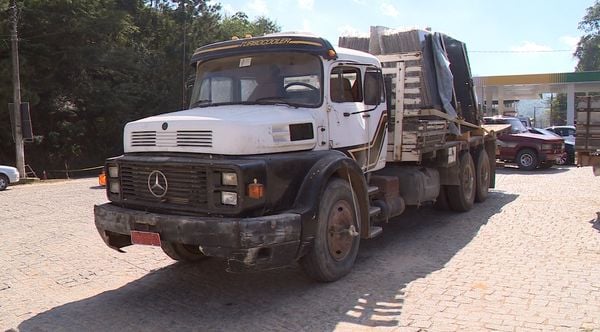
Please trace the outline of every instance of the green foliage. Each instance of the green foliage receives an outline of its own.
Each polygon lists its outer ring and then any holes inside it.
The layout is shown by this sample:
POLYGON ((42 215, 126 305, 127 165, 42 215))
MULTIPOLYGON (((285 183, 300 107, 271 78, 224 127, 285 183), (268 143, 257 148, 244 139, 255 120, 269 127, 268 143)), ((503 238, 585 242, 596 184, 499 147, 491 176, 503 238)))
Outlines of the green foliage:
POLYGON ((550 118, 550 125, 566 125, 567 111, 567 94, 560 93, 555 95, 551 103, 550 118))
MULTIPOLYGON (((219 14, 220 6, 204 0, 22 0, 18 2, 19 14, 19 42, 22 101, 30 101, 35 142, 26 146, 26 162, 37 170, 62 169, 65 162, 72 168, 100 165, 104 159, 122 153, 122 131, 125 123, 140 118, 183 108, 187 105, 185 84, 193 77, 193 70, 188 61, 195 48, 231 37, 231 32, 245 30, 257 35, 280 30, 274 22, 264 17, 250 22, 244 13, 224 18, 219 14)), ((0 163, 10 163, 14 158, 14 144, 11 137, 7 105, 12 99, 10 44, 10 3, 6 0, 0 0, 0 49, 0 163)))
POLYGON ((232 16, 225 17, 222 22, 220 36, 223 40, 235 37, 243 38, 247 35, 258 36, 279 31, 280 27, 272 21, 264 17, 260 17, 252 21, 249 20, 247 15, 241 12, 238 12, 232 16))
POLYGON ((574 56, 578 58, 579 61, 576 67, 576 71, 593 71, 600 70, 600 2, 597 0, 592 7, 587 8, 586 13, 578 27, 585 33, 578 43, 574 56))

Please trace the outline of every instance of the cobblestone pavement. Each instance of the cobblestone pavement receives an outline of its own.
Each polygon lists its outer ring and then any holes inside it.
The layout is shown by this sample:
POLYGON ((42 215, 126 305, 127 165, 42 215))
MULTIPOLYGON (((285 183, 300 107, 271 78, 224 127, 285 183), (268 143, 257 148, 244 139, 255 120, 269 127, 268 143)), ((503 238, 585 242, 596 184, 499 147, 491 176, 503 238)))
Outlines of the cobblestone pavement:
POLYGON ((217 260, 208 260, 196 265, 173 263, 159 248, 139 246, 126 248, 127 253, 121 254, 106 247, 94 229, 92 206, 105 200, 104 191, 95 187, 95 179, 17 186, 0 193, 0 330, 39 331, 162 331, 166 330, 231 331, 300 330, 315 331, 380 329, 398 331, 494 330, 509 331, 600 331, 600 225, 596 214, 600 209, 600 178, 593 178, 591 168, 559 168, 527 173, 512 169, 499 170, 496 188, 487 200, 466 213, 439 212, 428 207, 410 211, 387 226, 381 237, 362 242, 355 268, 349 276, 335 283, 321 284, 307 280, 298 267, 253 274, 231 274, 224 271, 225 264, 217 260))

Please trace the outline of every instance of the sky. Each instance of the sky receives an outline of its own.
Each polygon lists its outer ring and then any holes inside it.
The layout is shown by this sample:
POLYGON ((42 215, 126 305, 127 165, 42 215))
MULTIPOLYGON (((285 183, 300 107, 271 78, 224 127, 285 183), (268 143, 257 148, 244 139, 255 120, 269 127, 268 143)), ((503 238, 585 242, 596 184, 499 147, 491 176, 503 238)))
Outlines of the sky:
POLYGON ((285 31, 309 32, 325 38, 335 46, 340 35, 368 35, 371 26, 382 26, 397 29, 422 28, 431 27, 433 31, 442 32, 466 43, 473 76, 484 76, 572 72, 577 62, 572 54, 583 32, 578 29, 578 24, 586 13, 586 9, 594 4, 594 0, 451 0, 411 0, 328 0, 224 0, 212 2, 221 4, 223 14, 230 15, 241 10, 252 19, 262 15, 274 21, 285 31))

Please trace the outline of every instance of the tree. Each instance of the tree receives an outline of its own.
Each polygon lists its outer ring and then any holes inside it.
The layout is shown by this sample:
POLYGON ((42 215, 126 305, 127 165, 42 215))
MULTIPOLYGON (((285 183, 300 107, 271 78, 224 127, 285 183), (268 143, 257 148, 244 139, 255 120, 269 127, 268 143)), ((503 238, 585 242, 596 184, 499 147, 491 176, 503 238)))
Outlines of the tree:
MULTIPOLYGON (((30 101, 35 142, 26 146, 26 160, 35 170, 62 169, 67 163, 72 169, 103 164, 104 159, 122 153, 122 133, 125 123, 139 118, 180 109, 185 105, 185 85, 194 74, 188 60, 196 48, 209 43, 231 38, 232 23, 220 15, 220 6, 205 0, 18 0, 21 76, 23 101, 30 101)), ((6 105, 0 108, 0 162, 9 163, 15 156, 6 104, 12 101, 10 49, 7 39, 0 46, 4 52, 0 52, 0 105, 6 105)), ((265 17, 250 22, 245 14, 239 13, 235 20, 251 33, 258 34, 277 31, 280 27, 265 17)), ((11 34, 9 30, 8 0, 0 0, 0 40, 11 34)))
POLYGON ((586 13, 581 22, 579 22, 578 28, 585 33, 578 42, 576 50, 574 54, 579 60, 575 70, 578 71, 591 71, 600 70, 600 2, 597 0, 592 6, 587 8, 586 13))
POLYGON ((557 93, 554 97, 551 103, 550 125, 566 125, 567 109, 567 94, 561 93, 557 93))
POLYGON ((241 12, 238 12, 231 16, 226 16, 222 21, 221 27, 219 35, 224 41, 235 36, 241 38, 245 37, 246 35, 259 36, 266 34, 280 31, 280 27, 274 22, 265 17, 257 17, 254 21, 250 21, 245 13, 241 12))

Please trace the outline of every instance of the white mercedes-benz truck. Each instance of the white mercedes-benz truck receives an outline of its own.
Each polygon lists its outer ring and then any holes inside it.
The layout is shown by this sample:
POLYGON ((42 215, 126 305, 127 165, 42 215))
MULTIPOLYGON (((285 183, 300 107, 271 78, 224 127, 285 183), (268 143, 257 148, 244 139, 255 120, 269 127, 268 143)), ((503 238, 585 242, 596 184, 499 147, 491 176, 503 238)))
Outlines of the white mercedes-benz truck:
MULTIPOLYGON (((124 155, 107 160, 105 167, 108 203, 95 206, 95 224, 102 238, 109 247, 117 250, 133 244, 160 246, 174 260, 197 261, 211 256, 227 260, 229 271, 261 270, 282 267, 298 262, 310 277, 320 281, 334 281, 349 273, 355 261, 361 239, 373 238, 382 232, 382 225, 403 212, 406 206, 434 203, 436 207, 462 211, 470 210, 475 201, 483 201, 494 184, 495 138, 475 123, 464 121, 465 117, 448 114, 443 107, 422 107, 424 52, 395 53, 377 56, 351 49, 333 46, 321 37, 296 34, 277 34, 211 44, 197 49, 190 61, 197 72, 189 109, 151 117, 128 123, 124 130, 124 155)), ((457 110, 461 110, 460 103, 453 100, 457 110)))

